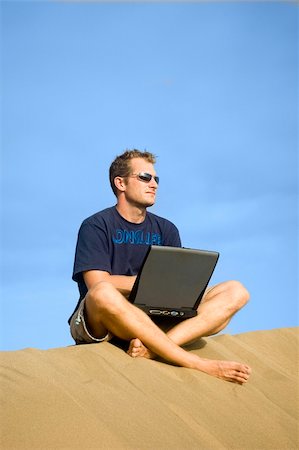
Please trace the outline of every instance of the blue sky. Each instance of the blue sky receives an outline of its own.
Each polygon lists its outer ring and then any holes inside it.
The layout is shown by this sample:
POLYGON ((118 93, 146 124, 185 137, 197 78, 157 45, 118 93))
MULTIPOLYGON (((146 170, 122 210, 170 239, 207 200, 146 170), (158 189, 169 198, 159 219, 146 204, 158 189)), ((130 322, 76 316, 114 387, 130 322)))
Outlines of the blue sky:
POLYGON ((76 284, 71 279, 77 232, 83 219, 115 202, 108 180, 109 165, 116 155, 128 148, 146 149, 158 155, 156 168, 161 180, 157 204, 150 210, 171 220, 179 227, 184 246, 220 251, 221 256, 212 283, 234 278, 242 281, 251 292, 251 302, 233 320, 226 331, 233 334, 257 330, 298 325, 297 248, 298 52, 298 10, 295 3, 237 3, 78 3, 2 1, 1 146, 2 162, 1 255, 1 350, 13 350, 28 347, 48 348, 72 345, 66 321, 78 299, 76 284))

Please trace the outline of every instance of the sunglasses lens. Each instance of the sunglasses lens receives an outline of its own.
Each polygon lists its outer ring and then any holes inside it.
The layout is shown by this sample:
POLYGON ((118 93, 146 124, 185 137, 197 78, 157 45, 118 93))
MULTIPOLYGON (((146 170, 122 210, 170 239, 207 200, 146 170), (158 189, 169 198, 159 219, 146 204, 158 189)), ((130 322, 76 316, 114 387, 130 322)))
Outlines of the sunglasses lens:
POLYGON ((151 174, 142 172, 137 175, 139 179, 140 180, 144 182, 148 183, 150 182, 153 177, 155 181, 158 185, 159 181, 159 177, 158 176, 154 176, 154 178, 151 174))
POLYGON ((140 180, 144 181, 145 182, 150 182, 152 177, 150 174, 146 173, 140 173, 138 176, 140 180))

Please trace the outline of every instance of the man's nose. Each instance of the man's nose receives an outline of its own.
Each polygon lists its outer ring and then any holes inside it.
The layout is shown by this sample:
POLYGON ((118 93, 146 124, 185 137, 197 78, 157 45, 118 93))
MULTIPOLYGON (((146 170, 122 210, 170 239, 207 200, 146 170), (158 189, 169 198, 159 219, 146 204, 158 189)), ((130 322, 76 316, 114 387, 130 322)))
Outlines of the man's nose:
POLYGON ((158 188, 158 184, 154 178, 155 177, 152 177, 149 183, 149 186, 152 187, 156 188, 156 189, 158 188))

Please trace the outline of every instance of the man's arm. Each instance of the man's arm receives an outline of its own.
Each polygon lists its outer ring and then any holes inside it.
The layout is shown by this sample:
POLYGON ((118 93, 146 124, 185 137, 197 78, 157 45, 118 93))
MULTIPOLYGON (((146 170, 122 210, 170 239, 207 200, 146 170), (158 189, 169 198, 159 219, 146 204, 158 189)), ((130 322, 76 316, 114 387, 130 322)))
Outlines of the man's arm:
POLYGON ((83 278, 88 290, 93 287, 97 283, 103 281, 107 281, 111 283, 118 291, 126 297, 128 297, 133 287, 134 283, 136 279, 136 276, 115 275, 111 275, 107 272, 98 270, 92 270, 83 272, 83 278))

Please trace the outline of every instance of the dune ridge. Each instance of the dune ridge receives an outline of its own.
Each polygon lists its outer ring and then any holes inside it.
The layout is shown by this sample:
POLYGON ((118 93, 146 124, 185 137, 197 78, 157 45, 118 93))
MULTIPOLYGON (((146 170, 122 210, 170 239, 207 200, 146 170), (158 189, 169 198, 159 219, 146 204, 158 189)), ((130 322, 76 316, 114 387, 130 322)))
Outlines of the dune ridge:
POLYGON ((249 382, 243 386, 222 381, 194 370, 181 368, 157 361, 131 358, 120 349, 109 343, 94 344, 42 350, 29 348, 11 352, 1 352, 1 433, 0 448, 20 450, 35 449, 137 449, 181 450, 185 449, 276 450, 294 450, 299 448, 298 419, 298 359, 299 327, 254 332, 235 335, 225 334, 200 340, 187 349, 205 358, 229 359, 247 362, 254 370, 249 382))

